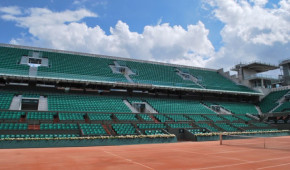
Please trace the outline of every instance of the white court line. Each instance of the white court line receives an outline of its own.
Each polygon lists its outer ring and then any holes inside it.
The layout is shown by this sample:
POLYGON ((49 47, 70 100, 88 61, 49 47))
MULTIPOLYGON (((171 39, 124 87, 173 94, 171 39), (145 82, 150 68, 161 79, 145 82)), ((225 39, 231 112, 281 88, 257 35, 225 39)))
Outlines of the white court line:
POLYGON ((218 168, 229 167, 239 165, 254 163, 263 162, 267 161, 276 160, 290 158, 290 156, 288 156, 286 157, 276 158, 266 159, 258 161, 249 161, 242 163, 231 164, 225 165, 216 166, 201 168, 195 168, 192 170, 196 170, 209 169, 218 168))
POLYGON ((277 167, 282 166, 289 165, 290 163, 285 163, 287 164, 282 164, 271 166, 270 166, 259 168, 256 169, 264 169, 277 167))
POLYGON ((261 143, 256 142, 250 143, 239 142, 233 143, 227 142, 229 143, 223 143, 222 145, 236 146, 243 145, 251 145, 253 144, 258 145, 256 144, 261 145, 263 146, 264 144, 264 142, 259 142, 261 143))
POLYGON ((121 158, 129 162, 131 162, 138 165, 142 166, 146 168, 154 170, 154 168, 150 167, 140 163, 134 161, 130 159, 128 159, 124 157, 118 155, 107 151, 102 151, 108 154, 113 155, 113 156, 121 158))

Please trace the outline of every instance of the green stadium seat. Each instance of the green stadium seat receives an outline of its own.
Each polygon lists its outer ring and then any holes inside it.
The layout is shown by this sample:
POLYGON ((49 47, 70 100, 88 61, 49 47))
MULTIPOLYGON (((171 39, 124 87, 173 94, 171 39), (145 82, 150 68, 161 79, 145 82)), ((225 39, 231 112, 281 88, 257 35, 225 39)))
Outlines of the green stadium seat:
POLYGON ((118 135, 137 135, 136 129, 135 129, 133 125, 129 124, 112 124, 112 127, 118 135))

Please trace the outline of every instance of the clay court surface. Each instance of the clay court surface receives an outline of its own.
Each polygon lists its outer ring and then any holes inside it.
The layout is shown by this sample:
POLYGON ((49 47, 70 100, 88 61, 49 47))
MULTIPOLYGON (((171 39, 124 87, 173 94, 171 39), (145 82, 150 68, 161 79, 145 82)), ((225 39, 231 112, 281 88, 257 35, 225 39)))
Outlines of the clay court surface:
MULTIPOLYGON (((79 147, 61 148, 19 149, 0 149, 0 169, 33 169, 37 170, 44 169, 51 169, 55 170, 60 169, 90 169, 94 170, 99 169, 114 169, 119 170, 124 169, 128 170, 147 169, 218 169, 226 170, 251 169, 273 169, 277 170, 281 169, 290 170, 290 150, 276 149, 268 149, 219 145, 218 141, 212 142, 182 142, 170 144, 150 144, 138 145, 116 146, 79 147)), ((290 137, 279 137, 284 140, 290 139, 290 137)))

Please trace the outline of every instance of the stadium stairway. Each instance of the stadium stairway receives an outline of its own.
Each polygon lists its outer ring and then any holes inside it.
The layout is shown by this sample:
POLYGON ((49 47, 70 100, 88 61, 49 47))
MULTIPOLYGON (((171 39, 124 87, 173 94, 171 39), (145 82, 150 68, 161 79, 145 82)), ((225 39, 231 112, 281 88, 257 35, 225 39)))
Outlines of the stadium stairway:
POLYGON ((35 77, 36 76, 37 76, 38 67, 30 67, 29 70, 29 76, 35 77))
POLYGON ((19 96, 14 96, 11 102, 9 110, 19 110, 21 102, 22 96, 23 95, 17 95, 19 96))
POLYGON ((130 77, 128 74, 124 74, 125 78, 131 83, 135 83, 134 82, 130 77))
POLYGON ((102 125, 102 126, 108 135, 111 135, 111 133, 107 126, 106 125, 102 125))
POLYGON ((151 113, 159 113, 149 104, 147 103, 149 102, 144 102, 146 106, 146 109, 151 113))
POLYGON ((201 102, 202 106, 203 105, 217 114, 221 114, 220 113, 214 110, 209 106, 201 102))
POLYGON ((53 123, 58 123, 59 121, 59 117, 57 116, 58 117, 54 118, 53 123))
POLYGON ((277 102, 278 103, 280 103, 278 105, 271 110, 270 109, 270 113, 276 112, 274 111, 280 107, 280 106, 286 102, 288 101, 285 100, 285 96, 290 94, 290 91, 287 92, 287 93, 280 98, 277 102))
POLYGON ((25 117, 21 117, 19 121, 22 123, 22 122, 26 122, 26 121, 25 117))
POLYGON ((232 113, 222 107, 220 107, 221 114, 226 114, 231 115, 232 113))
MULTIPOLYGON (((190 74, 189 75, 189 80, 195 83, 195 84, 203 89, 205 89, 205 87, 201 84, 198 82, 198 79, 190 74)), ((180 72, 182 72, 178 69, 177 68, 178 72, 175 73, 181 77, 181 78, 185 80, 183 76, 182 76, 180 72)))
POLYGON ((40 125, 28 125, 28 130, 40 130, 40 125))
POLYGON ((156 119, 153 115, 149 115, 151 119, 154 119, 152 120, 156 123, 160 123, 160 121, 156 119))
POLYGON ((258 111, 258 114, 261 115, 263 114, 259 106, 255 106, 257 111, 258 111))
POLYGON ((268 112, 271 113, 272 113, 284 103, 280 102, 279 103, 276 107, 275 107, 268 112))
POLYGON ((85 122, 86 123, 90 123, 90 120, 88 116, 84 116, 85 122))
POLYGON ((127 99, 124 99, 123 101, 126 106, 133 112, 131 113, 138 113, 138 111, 129 103, 127 99))
POLYGON ((246 116, 251 117, 251 118, 256 120, 259 121, 260 121, 260 117, 259 119, 257 116, 247 113, 246 112, 246 116))
POLYGON ((112 125, 110 124, 107 125, 105 131, 106 129, 109 130, 110 134, 114 136, 116 136, 117 135, 115 131, 112 129, 112 125))
POLYGON ((39 97, 39 101, 38 110, 41 111, 48 111, 48 101, 47 103, 48 99, 46 97, 42 96, 39 97))
POLYGON ((209 106, 207 104, 201 103, 203 105, 208 108, 214 112, 218 114, 222 114, 231 115, 232 113, 221 106, 220 107, 220 111, 218 112, 214 110, 209 106))

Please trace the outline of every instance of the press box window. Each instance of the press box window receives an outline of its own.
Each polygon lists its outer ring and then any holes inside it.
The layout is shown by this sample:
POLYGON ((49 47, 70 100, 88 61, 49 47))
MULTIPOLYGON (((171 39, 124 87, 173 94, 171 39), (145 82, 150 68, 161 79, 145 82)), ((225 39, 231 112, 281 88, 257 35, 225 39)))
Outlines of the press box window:
POLYGON ((43 60, 36 58, 29 58, 29 64, 41 64, 41 61, 43 60))

